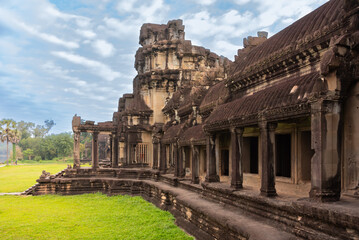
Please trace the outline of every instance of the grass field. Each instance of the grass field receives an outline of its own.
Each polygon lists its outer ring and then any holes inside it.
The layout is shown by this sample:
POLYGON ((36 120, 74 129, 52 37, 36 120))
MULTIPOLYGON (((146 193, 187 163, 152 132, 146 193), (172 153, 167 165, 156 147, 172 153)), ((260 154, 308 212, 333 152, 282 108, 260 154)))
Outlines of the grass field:
POLYGON ((52 163, 46 162, 48 163, 36 163, 21 165, 15 165, 0 167, 0 192, 22 192, 36 183, 36 179, 38 179, 44 169, 52 174, 54 174, 62 170, 67 167, 67 163, 52 163))
POLYGON ((31 197, 15 196, 0 196, 0 239, 193 239, 175 225, 173 216, 169 213, 158 209, 156 207, 139 197, 121 196, 114 196, 110 197, 100 194, 84 194, 86 195, 68 196, 61 196, 51 195, 31 197))

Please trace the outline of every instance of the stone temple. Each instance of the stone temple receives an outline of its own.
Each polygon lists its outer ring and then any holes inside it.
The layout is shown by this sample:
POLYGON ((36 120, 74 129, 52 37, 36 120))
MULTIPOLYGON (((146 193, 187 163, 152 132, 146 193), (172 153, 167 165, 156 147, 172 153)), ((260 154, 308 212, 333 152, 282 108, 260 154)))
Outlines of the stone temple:
POLYGON ((359 0, 331 0, 268 39, 266 32, 258 32, 258 36, 244 38, 244 48, 239 50, 233 62, 202 47, 192 45, 191 41, 185 39, 185 29, 182 20, 173 20, 164 25, 144 24, 140 31, 139 42, 141 46, 137 51, 134 66, 138 73, 133 82, 133 93, 125 94, 119 99, 117 111, 113 113, 112 121, 96 123, 92 121, 83 122, 79 116, 75 116, 72 123, 74 134, 74 165, 55 175, 43 174, 36 185, 29 189, 25 194, 78 194, 92 192, 139 195, 174 214, 177 224, 198 239, 359 239, 359 0), (79 138, 81 132, 92 132, 92 168, 81 167, 79 153, 79 138), (106 153, 99 153, 99 134, 107 134, 108 142, 106 153), (108 156, 111 161, 106 165, 100 165, 100 154, 108 156))

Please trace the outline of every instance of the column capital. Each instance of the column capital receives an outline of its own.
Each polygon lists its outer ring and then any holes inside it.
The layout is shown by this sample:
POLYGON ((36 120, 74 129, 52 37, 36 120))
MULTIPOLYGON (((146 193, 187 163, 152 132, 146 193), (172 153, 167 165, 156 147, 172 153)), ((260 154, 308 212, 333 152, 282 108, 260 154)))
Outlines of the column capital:
POLYGON ((274 131, 277 127, 278 124, 274 122, 260 121, 258 124, 260 131, 268 130, 270 131, 274 131))
POLYGON ((260 130, 261 131, 266 130, 268 127, 268 122, 266 121, 262 121, 264 120, 258 122, 258 126, 260 130))
POLYGON ((268 127, 269 131, 272 131, 270 132, 275 131, 275 129, 276 129, 278 124, 276 123, 268 123, 268 127))
POLYGON ((244 130, 244 128, 242 127, 231 127, 230 130, 231 134, 232 133, 242 134, 244 130))

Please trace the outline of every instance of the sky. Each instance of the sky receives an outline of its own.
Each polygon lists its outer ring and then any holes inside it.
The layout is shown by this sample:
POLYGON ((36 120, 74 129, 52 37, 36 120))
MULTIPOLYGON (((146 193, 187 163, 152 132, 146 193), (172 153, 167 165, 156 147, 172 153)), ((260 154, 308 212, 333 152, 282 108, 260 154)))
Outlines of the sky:
POLYGON ((132 81, 136 74, 134 67, 135 53, 139 46, 138 42, 140 28, 143 23, 166 24, 169 20, 182 19, 185 26, 185 39, 191 40, 193 44, 203 46, 218 54, 233 60, 237 50, 243 46, 243 38, 256 35, 257 31, 267 31, 270 37, 295 21, 326 2, 326 0, 302 0, 298 1, 278 0, 201 0, 195 1, 185 0, 0 0, 0 118, 11 118, 17 121, 33 122, 42 125, 46 119, 52 119, 56 123, 51 133, 70 131, 72 118, 76 114, 84 119, 99 122, 112 120, 113 112, 117 110, 118 100, 123 94, 132 92, 132 81))

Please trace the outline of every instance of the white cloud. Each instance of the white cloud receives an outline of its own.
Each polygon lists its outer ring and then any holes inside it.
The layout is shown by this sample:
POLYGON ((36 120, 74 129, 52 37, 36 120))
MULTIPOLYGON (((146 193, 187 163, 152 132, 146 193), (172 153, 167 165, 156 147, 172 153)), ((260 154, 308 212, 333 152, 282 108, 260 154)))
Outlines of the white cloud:
POLYGON ((213 45, 212 51, 225 56, 229 56, 231 58, 236 54, 238 49, 242 48, 242 46, 233 44, 231 42, 224 40, 217 40, 219 41, 215 41, 215 42, 213 45))
POLYGON ((108 66, 100 62, 94 60, 88 59, 82 56, 71 53, 59 51, 54 51, 50 53, 55 56, 66 60, 70 62, 84 66, 88 68, 95 74, 99 76, 108 81, 112 81, 117 78, 121 77, 121 73, 114 71, 108 66))
POLYGON ((294 22, 294 19, 292 18, 286 18, 282 20, 282 23, 288 25, 294 22))
POLYGON ((141 25, 140 21, 136 20, 127 20, 129 19, 124 20, 120 20, 115 18, 111 18, 105 17, 102 21, 106 24, 103 26, 99 26, 99 30, 103 30, 107 33, 105 34, 110 36, 122 39, 126 39, 130 36, 135 38, 137 36, 138 38, 139 30, 139 29, 141 25))
POLYGON ((250 2, 252 0, 234 0, 234 4, 235 3, 239 5, 244 5, 250 2))
POLYGON ((219 36, 230 38, 241 36, 245 32, 247 32, 249 28, 252 28, 255 23, 250 21, 253 17, 252 13, 248 12, 241 14, 236 10, 231 10, 220 16, 215 16, 211 15, 208 11, 202 11, 195 14, 188 14, 180 17, 184 19, 184 23, 186 26, 187 31, 185 32, 193 39, 200 38, 206 38, 214 36, 218 37, 219 36))
POLYGON ((0 55, 4 56, 8 55, 12 55, 13 56, 18 54, 21 50, 21 49, 14 41, 14 39, 6 38, 0 38, 0 55))
POLYGON ((117 10, 121 13, 130 12, 134 9, 134 4, 135 4, 137 0, 122 0, 121 2, 120 0, 117 6, 117 10))
POLYGON ((44 1, 44 7, 41 9, 50 15, 56 17, 56 18, 60 18, 67 21, 70 20, 75 19, 78 25, 79 26, 83 27, 87 27, 90 23, 90 19, 86 17, 70 14, 65 13, 61 12, 58 10, 51 4, 46 3, 46 1, 44 1))
MULTIPOLYGON (((33 73, 33 72, 26 69, 24 69, 15 64, 5 64, 1 62, 0 63, 0 67, 1 71, 6 73, 10 75, 19 76, 23 76, 28 77, 34 74, 33 73)), ((30 79, 29 81, 31 81, 30 79)))
POLYGON ((199 3, 197 4, 204 5, 211 5, 215 3, 217 1, 215 0, 200 0, 195 2, 199 3))
POLYGON ((271 26, 273 24, 277 21, 283 18, 292 18, 294 21, 302 17, 313 10, 312 4, 318 4, 319 1, 323 3, 328 0, 306 0, 296 1, 278 0, 274 1, 270 0, 253 0, 253 2, 257 4, 257 7, 260 13, 257 19, 260 26, 265 27, 271 26))
POLYGON ((79 90, 80 89, 74 88, 65 88, 64 90, 65 92, 69 92, 80 96, 84 96, 85 94, 84 92, 79 90))
POLYGON ((107 57, 111 56, 115 53, 115 49, 113 45, 110 43, 104 40, 96 40, 92 45, 96 52, 98 54, 103 57, 107 57))
POLYGON ((79 87, 83 87, 88 86, 88 83, 86 81, 80 80, 76 78, 70 81, 70 82, 74 84, 79 87))
POLYGON ((42 65, 42 67, 43 69, 48 72, 57 76, 61 76, 61 77, 68 74, 69 72, 69 70, 66 70, 64 69, 60 66, 55 65, 52 61, 49 61, 42 65))
POLYGON ((81 36, 86 37, 84 38, 92 39, 96 37, 97 35, 97 34, 90 30, 87 30, 77 29, 76 32, 78 34, 81 36))
MULTIPOLYGON (((137 19, 141 21, 143 23, 154 23, 158 21, 163 20, 164 15, 166 14, 170 7, 166 5, 163 0, 154 0, 146 2, 137 0, 120 0, 117 6, 117 10, 121 13, 126 13, 135 14, 137 19)), ((212 1, 210 0, 204 0, 207 1, 212 1)))
POLYGON ((30 34, 43 40, 54 44, 61 45, 65 47, 73 49, 79 47, 78 43, 64 40, 54 35, 39 31, 37 27, 31 26, 18 19, 13 14, 9 12, 4 9, 0 8, 0 22, 15 30, 22 30, 30 34))

